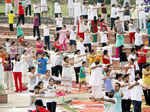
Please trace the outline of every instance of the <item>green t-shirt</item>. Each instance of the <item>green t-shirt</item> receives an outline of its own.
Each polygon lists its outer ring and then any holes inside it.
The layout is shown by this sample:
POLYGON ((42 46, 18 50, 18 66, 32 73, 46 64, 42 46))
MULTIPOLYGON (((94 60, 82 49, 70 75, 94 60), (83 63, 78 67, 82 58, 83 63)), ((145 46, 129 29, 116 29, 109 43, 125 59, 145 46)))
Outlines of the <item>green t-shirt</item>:
POLYGON ((124 43, 124 36, 122 35, 118 35, 117 33, 116 40, 116 47, 119 47, 123 45, 124 43))
POLYGON ((19 27, 19 24, 17 27, 17 35, 18 39, 19 37, 24 35, 24 33, 22 29, 22 28, 19 27))
POLYGON ((85 71, 85 67, 82 66, 80 69, 80 78, 85 78, 86 77, 85 73, 82 73, 85 71))

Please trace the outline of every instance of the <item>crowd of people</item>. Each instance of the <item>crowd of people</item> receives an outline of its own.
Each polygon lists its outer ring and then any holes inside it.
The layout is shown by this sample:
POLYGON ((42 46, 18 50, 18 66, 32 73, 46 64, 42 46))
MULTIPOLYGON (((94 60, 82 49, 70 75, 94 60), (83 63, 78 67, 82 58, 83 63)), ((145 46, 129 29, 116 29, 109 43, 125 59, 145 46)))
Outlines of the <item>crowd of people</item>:
MULTIPOLYGON (((74 25, 64 25, 61 9, 59 2, 56 2, 54 6, 54 10, 56 21, 55 27, 54 42, 51 41, 50 30, 50 25, 44 25, 43 31, 43 35, 40 34, 40 25, 42 25, 41 19, 41 14, 48 11, 47 3, 46 0, 41 0, 41 4, 35 3, 34 7, 33 32, 33 37, 37 38, 35 47, 31 41, 24 40, 24 33, 21 27, 25 24, 24 19, 24 13, 30 16, 32 15, 31 11, 32 5, 30 0, 25 0, 27 5, 24 5, 24 1, 18 3, 18 0, 15 0, 15 6, 17 6, 16 10, 18 10, 17 35, 18 41, 12 41, 11 39, 7 38, 1 50, 0 55, 1 56, 0 61, 1 82, 3 82, 5 90, 14 90, 13 85, 15 85, 15 92, 28 91, 32 96, 37 107, 35 112, 45 110, 44 105, 51 112, 56 112, 57 97, 64 93, 67 95, 72 93, 72 83, 76 83, 80 92, 83 88, 92 95, 88 98, 93 101, 99 101, 100 103, 104 102, 104 108, 105 112, 131 112, 131 106, 132 104, 135 112, 142 112, 143 95, 147 106, 150 106, 150 78, 149 49, 145 46, 144 37, 147 36, 148 43, 147 46, 150 46, 150 21, 148 18, 149 14, 149 0, 136 0, 136 5, 134 6, 130 4, 130 0, 125 0, 125 4, 112 4, 110 18, 108 15, 108 8, 102 0, 98 4, 90 5, 85 2, 81 4, 80 0, 72 1, 74 0, 68 0, 69 17, 70 16, 74 17, 74 25), (100 8, 101 16, 97 13, 100 8), (129 43, 124 40, 128 37, 129 43), (114 46, 116 53, 113 52, 114 46), (22 21, 22 25, 20 25, 20 21, 22 21), (44 40, 41 40, 43 36, 44 40)), ((11 6, 11 0, 6 0, 6 15, 8 14, 10 29, 10 31, 14 31, 13 27, 15 14, 14 13, 11 6)))

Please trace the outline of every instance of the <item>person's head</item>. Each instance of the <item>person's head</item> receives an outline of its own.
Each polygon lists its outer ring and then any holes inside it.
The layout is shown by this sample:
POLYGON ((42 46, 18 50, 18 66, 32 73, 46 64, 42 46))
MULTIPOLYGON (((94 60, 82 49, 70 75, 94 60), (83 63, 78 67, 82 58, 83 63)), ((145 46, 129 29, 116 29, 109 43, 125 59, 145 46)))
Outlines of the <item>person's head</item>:
POLYGON ((112 91, 106 92, 106 96, 110 98, 113 98, 114 94, 114 90, 110 90, 112 91))
POLYGON ((111 71, 107 69, 105 72, 106 74, 106 76, 110 76, 110 73, 111 71))
POLYGON ((42 100, 36 100, 35 103, 36 109, 37 111, 39 107, 43 107, 43 103, 42 100))
POLYGON ((15 56, 15 61, 20 61, 20 56, 21 55, 17 54, 15 56))
POLYGON ((41 56, 41 58, 44 58, 45 57, 45 53, 42 53, 41 56))
POLYGON ((10 54, 6 53, 6 55, 5 59, 10 59, 10 54))
POLYGON ((140 47, 141 51, 142 50, 144 49, 144 45, 143 43, 140 47))
POLYGON ((9 42, 11 40, 8 38, 7 37, 6 42, 9 42))
POLYGON ((131 53, 134 54, 136 50, 134 49, 136 48, 131 48, 131 53))
POLYGON ((40 88, 41 89, 42 89, 44 85, 43 81, 39 81, 38 84, 38 85, 40 88))
POLYGON ((96 66, 97 65, 100 63, 97 59, 95 62, 96 66))
POLYGON ((73 26, 72 29, 74 32, 76 30, 76 26, 73 26))
POLYGON ((58 18, 61 18, 62 17, 61 14, 62 13, 58 14, 58 18))
POLYGON ((136 30, 137 33, 140 33, 140 29, 138 27, 136 30))
POLYGON ((55 80, 52 78, 49 79, 49 84, 52 85, 56 84, 55 83, 55 80))
POLYGON ((29 72, 34 73, 35 73, 36 70, 34 66, 30 66, 32 67, 29 67, 29 72))
POLYGON ((86 64, 86 61, 83 61, 82 63, 82 67, 83 65, 85 68, 86 64))
POLYGON ((66 25, 63 25, 63 29, 66 29, 66 25))
POLYGON ((80 50, 76 50, 75 53, 75 54, 80 55, 80 50))
POLYGON ((83 16, 81 14, 80 19, 81 22, 83 20, 83 16))
POLYGON ((116 74, 116 80, 121 81, 122 79, 122 74, 120 73, 118 74, 116 74))
POLYGON ((123 77, 123 81, 127 83, 129 80, 129 74, 125 74, 123 77))
POLYGON ((130 23, 133 24, 134 20, 132 19, 130 19, 130 23))
POLYGON ((97 19, 95 15, 94 18, 93 17, 95 24, 97 21, 97 19))
POLYGON ((15 41, 12 41, 11 44, 11 46, 14 46, 15 45, 15 41))
POLYGON ((50 70, 47 70, 46 72, 46 76, 49 77, 50 77, 50 70))
POLYGON ((91 55, 95 55, 95 52, 93 48, 90 52, 91 55))
POLYGON ((67 56, 64 57, 64 62, 70 63, 69 62, 69 57, 67 56))
POLYGON ((120 90, 120 86, 122 86, 118 83, 115 83, 115 89, 114 89, 116 92, 120 90))
POLYGON ((10 13, 13 14, 13 10, 11 10, 10 13))
POLYGON ((22 2, 19 2, 19 5, 22 5, 22 2))
POLYGON ((35 86, 34 88, 34 92, 35 94, 39 94, 40 87, 39 86, 35 86))
POLYGON ((132 65, 134 65, 135 60, 133 59, 132 59, 128 62, 132 65))
POLYGON ((143 67, 144 69, 149 70, 150 66, 150 64, 145 64, 143 67))
POLYGON ((117 17, 116 20, 120 20, 120 17, 117 17))
POLYGON ((116 5, 114 4, 112 4, 112 7, 116 7, 116 5))
POLYGON ((103 54, 106 55, 108 55, 108 51, 106 50, 104 50, 103 54))
POLYGON ((140 78, 140 73, 136 73, 135 76, 135 81, 138 81, 140 78))

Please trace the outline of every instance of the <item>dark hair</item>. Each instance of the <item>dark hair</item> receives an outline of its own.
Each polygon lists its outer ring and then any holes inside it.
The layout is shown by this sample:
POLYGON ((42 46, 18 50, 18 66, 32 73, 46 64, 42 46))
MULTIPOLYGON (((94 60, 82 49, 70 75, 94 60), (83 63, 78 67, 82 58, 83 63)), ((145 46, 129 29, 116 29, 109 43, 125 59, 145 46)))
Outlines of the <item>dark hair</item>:
POLYGON ((120 73, 118 74, 116 74, 116 79, 120 79, 118 78, 122 77, 122 74, 120 73))
POLYGON ((66 56, 65 56, 64 59, 65 62, 66 60, 67 59, 70 57, 66 56))
POLYGON ((76 55, 79 51, 80 53, 80 50, 76 50, 75 53, 76 55))
POLYGON ((115 7, 115 4, 112 4, 112 7, 115 7))
POLYGON ((19 2, 19 5, 22 5, 22 2, 19 2))
POLYGON ((105 55, 109 52, 107 50, 104 50, 104 55, 105 55))
POLYGON ((36 100, 35 103, 36 106, 40 106, 43 107, 43 103, 42 100, 36 100))
POLYGON ((127 78, 129 75, 130 74, 125 74, 123 77, 123 79, 127 78))
POLYGON ((34 69, 36 68, 34 66, 30 66, 32 67, 29 67, 29 72, 30 72, 34 69))
POLYGON ((13 41, 12 40, 11 45, 14 45, 15 43, 15 41, 13 41))
POLYGON ((7 43, 10 39, 8 38, 6 39, 7 43))
POLYGON ((100 63, 97 59, 95 62, 96 66, 97 65, 100 63))
POLYGON ((135 50, 135 48, 131 48, 131 52, 134 52, 135 50))
POLYGON ((41 40, 41 38, 37 38, 37 41, 41 40))
POLYGON ((116 84, 120 87, 121 86, 120 83, 114 83, 116 84))
POLYGON ((95 15, 94 17, 94 22, 95 26, 97 24, 97 20, 95 15))
POLYGON ((40 87, 39 86, 35 86, 34 89, 35 91, 35 89, 39 89, 40 91, 40 87))
POLYGON ((13 11, 13 10, 11 10, 10 12, 12 15, 13 11))
POLYGON ((16 58, 20 55, 18 54, 16 54, 15 57, 15 61, 19 61, 21 60, 16 58))
POLYGON ((64 28, 66 28, 66 25, 63 25, 64 28))
POLYGON ((43 82, 44 81, 39 81, 37 85, 38 86, 40 86, 43 82))
POLYGON ((54 82, 56 81, 52 78, 51 79, 50 77, 49 82, 51 81, 55 81, 54 82))
POLYGON ((84 61, 83 60, 82 65, 86 63, 86 61, 84 61))

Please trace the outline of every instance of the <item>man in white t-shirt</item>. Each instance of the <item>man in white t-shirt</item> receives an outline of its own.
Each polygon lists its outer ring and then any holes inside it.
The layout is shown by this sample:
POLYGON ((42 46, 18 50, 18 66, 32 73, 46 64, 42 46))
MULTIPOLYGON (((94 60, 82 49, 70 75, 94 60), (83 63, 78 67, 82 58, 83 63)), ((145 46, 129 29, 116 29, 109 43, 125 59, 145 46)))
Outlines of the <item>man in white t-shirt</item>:
POLYGON ((77 22, 81 14, 81 4, 79 0, 76 0, 76 1, 73 6, 74 8, 74 19, 75 17, 74 22, 74 26, 78 25, 77 24, 77 22))
POLYGON ((56 18, 58 18, 58 14, 61 14, 61 7, 59 3, 57 2, 55 2, 54 7, 55 11, 54 9, 55 17, 56 18))
POLYGON ((111 31, 113 29, 115 22, 115 21, 117 17, 117 9, 115 4, 113 4, 111 8, 111 31))
POLYGON ((47 50, 47 47, 49 51, 50 49, 50 37, 49 30, 50 30, 48 25, 47 24, 44 28, 43 33, 45 45, 45 49, 47 50))
POLYGON ((140 33, 140 29, 137 29, 135 35, 135 46, 137 50, 143 43, 142 36, 142 34, 140 33))
POLYGON ((142 106, 142 98, 143 92, 142 83, 142 79, 141 81, 140 76, 141 75, 137 74, 135 80, 129 87, 129 88, 131 91, 131 99, 133 102, 134 112, 142 112, 141 108, 142 106))
POLYGON ((70 17, 73 17, 73 0, 68 0, 68 4, 69 14, 70 17))

